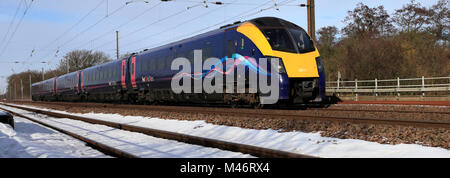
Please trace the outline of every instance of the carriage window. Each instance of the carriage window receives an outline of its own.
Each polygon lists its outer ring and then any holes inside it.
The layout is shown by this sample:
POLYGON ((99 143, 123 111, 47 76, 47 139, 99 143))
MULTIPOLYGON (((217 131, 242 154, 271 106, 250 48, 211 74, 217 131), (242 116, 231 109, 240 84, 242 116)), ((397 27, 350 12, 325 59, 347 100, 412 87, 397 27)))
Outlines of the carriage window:
POLYGON ((208 48, 202 48, 202 61, 206 60, 208 58, 207 49, 208 48))
POLYGON ((212 52, 211 47, 208 46, 206 49, 206 54, 205 59, 209 59, 208 58, 212 57, 212 52))
POLYGON ((232 40, 228 40, 227 47, 227 57, 231 58, 234 52, 234 45, 232 40))
POLYGON ((188 55, 187 57, 191 64, 192 66, 194 62, 194 50, 191 50, 188 55))
POLYGON ((149 59, 148 63, 148 67, 149 71, 154 71, 154 65, 152 64, 154 64, 153 60, 154 62, 154 58, 150 58, 152 59, 149 59))
POLYGON ((163 57, 159 57, 156 62, 157 68, 156 66, 157 70, 162 70, 164 66, 164 62, 165 58, 163 57))
POLYGON ((166 59, 164 69, 170 69, 171 64, 175 56, 173 55, 169 55, 166 59))
POLYGON ((141 71, 142 72, 146 72, 148 69, 148 65, 147 67, 148 60, 142 60, 141 63, 140 67, 141 71))
POLYGON ((151 60, 150 58, 149 65, 149 69, 150 71, 154 71, 155 69, 155 60, 157 59, 153 58, 151 60))

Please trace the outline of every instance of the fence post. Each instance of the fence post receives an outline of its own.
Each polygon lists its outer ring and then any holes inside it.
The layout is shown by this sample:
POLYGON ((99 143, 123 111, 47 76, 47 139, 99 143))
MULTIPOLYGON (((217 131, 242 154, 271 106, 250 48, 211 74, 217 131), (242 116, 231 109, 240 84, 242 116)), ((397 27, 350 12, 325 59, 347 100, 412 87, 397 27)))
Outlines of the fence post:
POLYGON ((357 79, 355 79, 355 101, 358 101, 358 94, 357 89, 358 91, 358 86, 357 79))
MULTIPOLYGON (((341 74, 339 70, 338 72, 337 83, 337 91, 339 91, 340 87, 341 74)), ((339 97, 339 92, 337 92, 337 96, 339 97)))
POLYGON ((397 93, 398 99, 397 100, 401 99, 400 98, 400 90, 399 92, 400 84, 400 79, 401 78, 397 77, 397 93))
POLYGON ((423 75, 422 78, 422 86, 421 91, 422 89, 422 100, 424 100, 425 94, 424 90, 425 86, 425 80, 423 75))
POLYGON ((377 82, 377 78, 375 78, 375 94, 376 98, 378 95, 377 90, 378 86, 377 82))

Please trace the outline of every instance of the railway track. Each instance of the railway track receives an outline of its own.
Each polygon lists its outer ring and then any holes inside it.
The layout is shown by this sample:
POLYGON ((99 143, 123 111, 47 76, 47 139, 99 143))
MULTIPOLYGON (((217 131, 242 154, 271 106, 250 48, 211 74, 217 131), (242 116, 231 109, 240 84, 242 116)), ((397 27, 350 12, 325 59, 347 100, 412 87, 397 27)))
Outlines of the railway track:
MULTIPOLYGON (((103 125, 127 131, 140 133, 159 138, 168 139, 190 144, 230 151, 253 155, 253 156, 267 158, 315 158, 312 156, 306 155, 259 147, 237 143, 229 142, 207 138, 183 134, 161 130, 153 129, 130 125, 118 123, 99 120, 91 118, 77 116, 55 112, 53 112, 25 107, 1 103, 1 104, 6 106, 28 111, 35 113, 47 115, 52 117, 72 119, 89 123, 103 125)), ((71 132, 58 128, 37 120, 12 111, 4 108, 0 108, 18 116, 26 118, 69 135, 86 142, 95 148, 103 152, 117 157, 134 158, 137 156, 115 148, 106 145, 71 132)))
POLYGON ((340 111, 359 112, 374 112, 393 113, 403 113, 422 114, 450 114, 450 112, 442 111, 427 111, 409 110, 385 110, 367 109, 350 109, 332 108, 322 109, 316 108, 312 108, 308 110, 326 111, 340 111))
POLYGON ((24 118, 39 124, 57 131, 87 143, 87 145, 105 154, 120 158, 138 158, 138 157, 132 154, 116 148, 107 145, 88 138, 80 135, 73 132, 68 131, 54 126, 38 120, 24 115, 10 110, 2 107, 0 107, 0 109, 8 112, 16 116, 24 118))
POLYGON ((393 105, 422 105, 439 106, 450 106, 450 101, 343 101, 339 103, 342 104, 374 104, 393 105))
POLYGON ((330 109, 332 108, 323 109, 313 108, 308 110, 322 111, 353 112, 365 112, 363 113, 371 112, 376 113, 380 112, 397 113, 409 113, 413 114, 418 113, 427 113, 438 114, 443 117, 448 118, 448 120, 440 121, 416 120, 393 118, 381 118, 334 116, 320 116, 309 113, 305 113, 304 111, 288 110, 275 110, 269 109, 259 110, 255 109, 233 108, 202 107, 161 106, 147 105, 110 104, 100 103, 78 103, 56 102, 37 102, 37 103, 53 105, 56 104, 69 107, 104 107, 122 109, 133 109, 151 111, 168 112, 187 113, 194 114, 225 115, 233 117, 256 117, 276 119, 308 120, 332 122, 364 123, 367 124, 378 124, 397 125, 421 127, 432 128, 450 128, 450 117, 449 112, 413 111, 403 111, 381 110, 368 110, 346 109, 330 109))

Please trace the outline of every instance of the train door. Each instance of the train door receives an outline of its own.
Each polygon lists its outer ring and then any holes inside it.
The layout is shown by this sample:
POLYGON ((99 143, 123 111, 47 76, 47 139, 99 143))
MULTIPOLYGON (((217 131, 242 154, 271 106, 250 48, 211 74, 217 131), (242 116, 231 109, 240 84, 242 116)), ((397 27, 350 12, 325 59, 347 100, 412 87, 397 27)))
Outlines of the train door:
POLYGON ((235 33, 233 31, 229 31, 225 33, 225 54, 228 58, 232 58, 232 56, 236 51, 237 42, 235 38, 235 33))
MULTIPOLYGON (((236 33, 234 30, 230 30, 225 33, 225 56, 227 57, 227 61, 226 59, 223 64, 225 72, 226 71, 231 71, 231 74, 228 74, 224 76, 225 85, 236 85, 236 80, 229 79, 226 78, 230 77, 234 77, 236 79, 236 73, 234 69, 231 69, 235 67, 233 58, 233 54, 236 53, 237 43, 236 37, 236 33)), ((224 90, 226 92, 225 87, 224 90)))
POLYGON ((53 96, 56 97, 58 90, 57 86, 57 82, 58 78, 56 77, 53 81, 53 89, 52 87, 53 91, 53 96))
POLYGON ((84 78, 83 80, 84 76, 84 71, 81 71, 80 74, 79 80, 80 86, 80 90, 82 94, 84 91, 84 78))
POLYGON ((121 83, 122 89, 126 89, 126 59, 122 59, 121 72, 121 83))
POLYGON ((128 60, 128 70, 129 68, 127 75, 130 77, 127 77, 127 78, 129 82, 126 82, 128 91, 131 91, 137 88, 136 81, 136 56, 131 56, 128 60))
POLYGON ((79 92, 79 85, 80 77, 80 73, 78 70, 76 73, 75 86, 75 90, 78 95, 79 92))

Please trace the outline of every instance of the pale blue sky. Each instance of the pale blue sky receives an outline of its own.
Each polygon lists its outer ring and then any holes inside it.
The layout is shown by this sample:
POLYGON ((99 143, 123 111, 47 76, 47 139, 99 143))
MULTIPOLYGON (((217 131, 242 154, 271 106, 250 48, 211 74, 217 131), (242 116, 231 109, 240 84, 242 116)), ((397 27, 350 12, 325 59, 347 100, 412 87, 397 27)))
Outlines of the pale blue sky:
MULTIPOLYGON (((223 0, 227 5, 217 6, 209 3, 209 7, 199 6, 186 10, 188 7, 198 5, 201 0, 176 0, 172 2, 162 2, 154 0, 147 0, 151 3, 137 2, 129 4, 91 28, 89 27, 122 6, 130 0, 34 0, 13 37, 5 48, 7 42, 26 9, 24 0, 0 0, 0 40, 7 39, 0 42, 0 93, 5 92, 6 78, 14 72, 20 72, 28 70, 54 69, 57 63, 65 53, 75 49, 92 49, 106 52, 111 58, 115 58, 115 30, 120 30, 120 53, 135 52, 144 48, 152 48, 169 42, 178 40, 182 37, 187 37, 207 31, 238 20, 246 20, 263 16, 275 16, 295 23, 306 29, 306 8, 294 6, 306 2, 306 0, 274 0, 278 4, 288 3, 277 10, 273 8, 251 16, 245 16, 274 5, 272 0, 254 0, 250 1, 236 0, 223 0), (99 7, 72 29, 67 30, 77 23, 80 19, 97 6, 99 7), (21 4, 14 22, 7 36, 8 28, 20 3, 21 4), (145 13, 126 25, 121 26, 142 13, 145 13), (177 15, 167 19, 163 18, 182 12, 177 15), (29 56, 34 48, 33 57, 29 56), (41 64, 42 61, 50 62, 47 64, 41 64), (59 51, 56 58, 55 55, 59 46, 59 51), (22 62, 17 64, 12 61, 22 62), (191 21, 194 17, 200 17, 191 21), (203 31, 206 27, 212 27, 203 31)), ((358 2, 362 2, 370 7, 384 6, 390 15, 396 10, 400 8, 410 0, 316 0, 316 28, 333 25, 339 28, 344 27, 343 20, 349 10, 353 10, 358 2)), ((436 4, 437 0, 416 0, 426 7, 436 4)), ((25 0, 28 5, 32 0, 25 0)))

